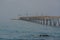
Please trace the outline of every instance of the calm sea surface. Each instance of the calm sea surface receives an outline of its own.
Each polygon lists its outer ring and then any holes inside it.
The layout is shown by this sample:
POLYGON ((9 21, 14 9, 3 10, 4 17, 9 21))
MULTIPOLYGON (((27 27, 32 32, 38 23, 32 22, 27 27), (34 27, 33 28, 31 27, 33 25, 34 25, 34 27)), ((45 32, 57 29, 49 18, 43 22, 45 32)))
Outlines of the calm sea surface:
POLYGON ((0 21, 0 40, 60 40, 60 27, 56 27, 52 26, 51 28, 51 26, 47 26, 34 23, 25 21, 17 20, 10 20, 8 21, 0 21), (38 35, 44 35, 42 34, 47 35, 49 35, 49 37, 41 37, 38 35))

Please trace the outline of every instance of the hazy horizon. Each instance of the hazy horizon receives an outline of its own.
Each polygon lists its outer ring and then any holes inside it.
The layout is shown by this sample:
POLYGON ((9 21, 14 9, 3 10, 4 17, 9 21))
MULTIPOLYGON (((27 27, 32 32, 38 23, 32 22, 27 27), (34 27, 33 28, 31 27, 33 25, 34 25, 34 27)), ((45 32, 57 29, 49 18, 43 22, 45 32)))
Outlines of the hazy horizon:
POLYGON ((45 16, 49 16, 47 15, 54 16, 60 16, 60 0, 0 0, 0 19, 3 20, 14 18, 18 17, 19 16, 26 16, 26 13, 28 13, 28 16, 37 16, 35 15, 40 16, 41 16, 43 12, 44 17, 45 16))
POLYGON ((60 0, 0 0, 0 40, 60 40, 60 19, 56 18, 45 17, 41 17, 41 19, 36 17, 37 18, 31 17, 33 18, 28 17, 30 18, 23 18, 21 17, 20 20, 16 20, 14 19, 18 19, 20 16, 60 16, 60 0), (13 18, 14 20, 12 20, 13 18))

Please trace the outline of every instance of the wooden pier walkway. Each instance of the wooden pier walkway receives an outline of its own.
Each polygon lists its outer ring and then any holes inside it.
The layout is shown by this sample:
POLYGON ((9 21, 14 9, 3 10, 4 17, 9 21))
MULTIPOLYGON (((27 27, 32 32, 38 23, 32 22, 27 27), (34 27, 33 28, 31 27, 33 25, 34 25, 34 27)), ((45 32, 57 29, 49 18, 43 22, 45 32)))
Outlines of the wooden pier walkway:
POLYGON ((60 16, 32 16, 30 17, 19 17, 19 20, 23 20, 33 22, 45 25, 56 26, 60 26, 60 16))

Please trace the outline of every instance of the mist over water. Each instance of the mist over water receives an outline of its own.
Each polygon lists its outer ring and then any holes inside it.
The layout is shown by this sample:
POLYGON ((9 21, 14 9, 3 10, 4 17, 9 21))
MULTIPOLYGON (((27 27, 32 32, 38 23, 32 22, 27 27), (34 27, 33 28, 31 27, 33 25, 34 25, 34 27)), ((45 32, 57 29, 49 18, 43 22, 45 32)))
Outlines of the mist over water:
POLYGON ((47 15, 54 16, 60 16, 60 0, 0 0, 0 40, 60 40, 60 27, 56 27, 52 26, 53 27, 49 26, 43 25, 38 24, 25 21, 19 20, 10 20, 13 19, 18 18, 20 16, 27 16, 27 12, 28 14, 28 16, 41 16, 43 14, 45 17, 46 15, 49 16, 47 15), (40 34, 43 34, 50 35, 50 37, 39 37, 40 34))

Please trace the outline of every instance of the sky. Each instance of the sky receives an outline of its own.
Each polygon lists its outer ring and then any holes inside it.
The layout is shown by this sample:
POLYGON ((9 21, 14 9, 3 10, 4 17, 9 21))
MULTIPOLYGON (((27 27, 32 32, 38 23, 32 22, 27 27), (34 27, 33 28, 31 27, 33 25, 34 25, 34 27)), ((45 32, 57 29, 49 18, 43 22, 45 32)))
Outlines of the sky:
POLYGON ((26 15, 31 16, 42 16, 40 15, 49 16, 60 16, 60 0, 0 0, 0 20, 4 20, 8 19, 17 18, 19 16, 28 16, 26 15), (27 13, 28 13, 28 14, 27 15, 27 13))

